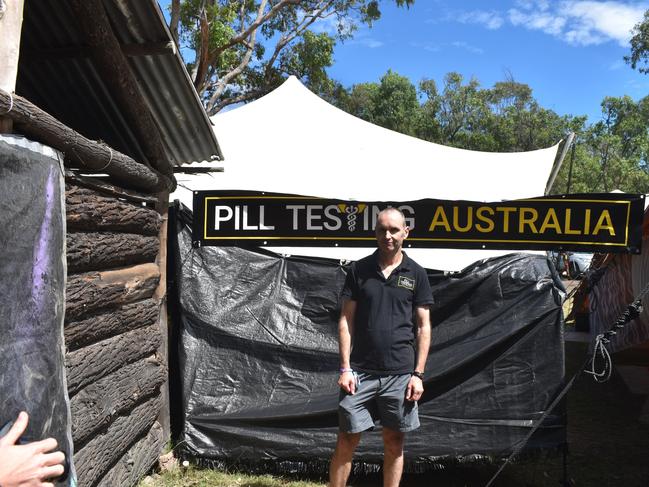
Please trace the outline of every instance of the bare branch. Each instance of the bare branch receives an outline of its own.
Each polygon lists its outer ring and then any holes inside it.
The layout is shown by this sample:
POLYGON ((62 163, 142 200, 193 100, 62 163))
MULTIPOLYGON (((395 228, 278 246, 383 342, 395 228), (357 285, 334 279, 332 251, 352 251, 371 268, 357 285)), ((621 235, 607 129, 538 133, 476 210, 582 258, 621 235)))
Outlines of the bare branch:
POLYGON ((198 52, 197 55, 198 59, 194 84, 198 92, 200 93, 205 83, 205 77, 209 64, 209 25, 205 8, 203 8, 200 14, 200 29, 201 33, 200 37, 201 41, 200 50, 200 57, 198 57, 198 52))
MULTIPOLYGON (((213 106, 220 97, 226 88, 228 83, 234 78, 240 75, 249 63, 255 46, 257 29, 254 29, 251 33, 249 39, 243 41, 247 48, 246 52, 238 66, 219 79, 216 85, 216 88, 208 103, 208 108, 213 106)), ((258 17, 263 14, 268 0, 262 0, 260 3, 257 14, 258 17)))
POLYGON ((172 36, 177 45, 179 45, 179 35, 178 31, 180 18, 180 0, 172 0, 171 6, 171 10, 170 29, 172 36))
MULTIPOLYGON (((257 18, 244 30, 235 36, 222 46, 217 49, 215 53, 218 56, 227 49, 239 43, 244 39, 248 38, 252 32, 257 30, 262 24, 275 16, 283 9, 291 5, 299 5, 302 0, 281 0, 275 5, 264 15, 262 9, 258 10, 257 18)), ((263 5, 265 10, 265 5, 267 4, 267 0, 263 0, 259 6, 263 5)))
POLYGON ((245 24, 245 8, 246 2, 242 0, 239 14, 240 26, 240 30, 241 34, 244 30, 245 24))
POLYGON ((217 103, 212 107, 208 109, 208 114, 211 116, 216 114, 223 108, 228 105, 234 104, 251 100, 255 99, 266 94, 271 90, 268 89, 258 89, 242 93, 234 97, 229 98, 222 100, 217 103))
POLYGON ((230 80, 240 75, 248 64, 250 60, 253 50, 254 43, 250 48, 248 48, 244 56, 238 66, 230 71, 219 79, 215 85, 215 89, 208 103, 208 111, 216 102, 216 101, 222 94, 225 90, 230 80))
POLYGON ((302 21, 289 36, 283 36, 278 40, 273 53, 266 65, 264 76, 267 80, 270 74, 270 69, 274 64, 283 48, 292 41, 304 33, 316 20, 326 18, 334 14, 332 12, 326 15, 324 13, 333 3, 334 0, 327 0, 322 6, 315 10, 310 14, 306 15, 302 21))

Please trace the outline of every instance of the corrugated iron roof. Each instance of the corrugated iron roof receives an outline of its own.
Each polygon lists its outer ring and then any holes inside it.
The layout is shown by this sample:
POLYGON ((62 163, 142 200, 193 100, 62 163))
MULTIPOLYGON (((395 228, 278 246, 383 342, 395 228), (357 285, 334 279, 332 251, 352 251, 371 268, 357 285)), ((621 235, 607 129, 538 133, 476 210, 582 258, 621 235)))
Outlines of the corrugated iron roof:
MULTIPOLYGON (((21 49, 16 92, 87 137, 104 141, 116 149, 138 160, 145 160, 142 148, 130 127, 124 120, 110 91, 93 65, 89 50, 84 44, 75 18, 65 0, 25 0, 21 49)), ((175 165, 196 161, 208 161, 223 157, 208 117, 193 86, 156 0, 102 0, 114 33, 122 46, 142 94, 160 131, 168 158, 175 165)))

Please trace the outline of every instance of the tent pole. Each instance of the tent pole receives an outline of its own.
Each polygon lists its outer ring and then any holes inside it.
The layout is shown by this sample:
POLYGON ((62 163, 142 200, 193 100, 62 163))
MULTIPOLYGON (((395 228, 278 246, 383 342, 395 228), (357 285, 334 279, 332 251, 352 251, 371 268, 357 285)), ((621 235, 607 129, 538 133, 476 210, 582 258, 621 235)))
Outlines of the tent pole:
POLYGON ((575 136, 574 132, 570 132, 565 140, 557 158, 555 160, 550 176, 546 185, 545 191, 544 195, 548 195, 553 185, 557 175, 569 148, 573 141, 575 136))
POLYGON ((576 144, 573 144, 572 147, 570 164, 569 169, 568 181, 567 183, 566 194, 570 194, 570 192, 572 176, 574 161, 575 154, 576 144))

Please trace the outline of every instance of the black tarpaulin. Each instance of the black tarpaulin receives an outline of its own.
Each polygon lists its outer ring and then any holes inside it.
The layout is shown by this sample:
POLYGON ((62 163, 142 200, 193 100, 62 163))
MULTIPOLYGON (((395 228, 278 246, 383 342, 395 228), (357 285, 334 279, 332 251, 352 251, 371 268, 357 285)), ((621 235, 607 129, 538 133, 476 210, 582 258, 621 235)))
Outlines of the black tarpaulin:
MULTIPOLYGON (((179 420, 181 448, 190 456, 229 463, 291 462, 293 466, 327 462, 334 448, 337 425, 338 371, 337 320, 340 308, 339 295, 346 274, 345 263, 322 259, 294 258, 234 247, 192 248, 189 211, 179 211, 170 227, 177 297, 179 386, 180 408, 174 419, 179 420)), ((407 467, 412 469, 442 461, 505 455, 527 435, 561 388, 564 372, 561 299, 556 282, 544 256, 513 254, 476 263, 453 276, 429 272, 435 303, 432 308, 432 344, 426 368, 425 393, 419 403, 421 428, 407 435, 406 446, 407 467)), ((526 449, 551 449, 565 443, 565 416, 562 409, 549 415, 526 449)), ((366 464, 380 463, 383 455, 380 428, 363 436, 355 458, 366 464)))
MULTIPOLYGON (((66 279, 64 183, 61 163, 53 150, 41 145, 18 138, 0 139, 0 278, 0 361, 2 368, 0 375, 0 427, 15 419, 20 411, 27 411, 30 417, 28 427, 21 441, 32 441, 54 436, 68 460, 72 459, 71 425, 65 375, 63 324, 65 303, 64 296, 66 279)), ((59 485, 74 485, 73 475, 59 485)))

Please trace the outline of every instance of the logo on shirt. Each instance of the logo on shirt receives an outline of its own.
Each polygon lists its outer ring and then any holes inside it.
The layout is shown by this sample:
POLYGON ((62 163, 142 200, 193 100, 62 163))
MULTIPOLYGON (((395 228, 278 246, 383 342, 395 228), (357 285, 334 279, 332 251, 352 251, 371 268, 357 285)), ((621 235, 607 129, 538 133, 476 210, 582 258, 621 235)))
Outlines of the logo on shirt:
POLYGON ((397 283, 397 286, 400 287, 410 290, 414 290, 415 284, 414 279, 404 276, 399 276, 397 283))

